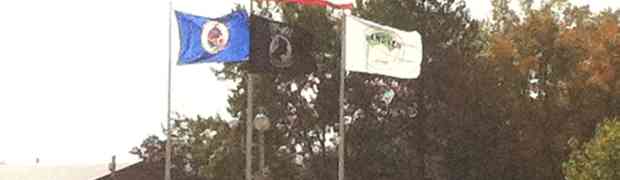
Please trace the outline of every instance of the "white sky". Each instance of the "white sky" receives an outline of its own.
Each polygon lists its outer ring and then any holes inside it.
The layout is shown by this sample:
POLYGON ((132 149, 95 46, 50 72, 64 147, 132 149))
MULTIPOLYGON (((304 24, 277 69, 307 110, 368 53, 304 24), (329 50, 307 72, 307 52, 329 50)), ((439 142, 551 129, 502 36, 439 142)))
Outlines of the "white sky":
MULTIPOLYGON (((119 162, 130 162, 138 160, 127 153, 131 147, 139 145, 144 138, 151 134, 161 135, 161 125, 165 122, 167 102, 168 22, 168 0, 18 0, 0 2, 0 59, 0 162, 23 165, 34 164, 35 158, 39 156, 42 165, 93 164, 108 163, 111 156, 116 155, 119 162)), ((219 82, 214 78, 210 68, 219 65, 200 64, 173 67, 173 110, 191 116, 198 114, 205 116, 226 112, 229 82, 219 82)), ((246 0, 175 0, 175 8, 198 15, 215 17, 230 12, 236 2, 250 2, 246 0)), ((468 0, 468 4, 474 17, 485 18, 490 11, 490 0, 468 0)), ((595 1, 573 1, 582 4, 590 4, 596 11, 606 6, 620 7, 620 0, 599 0, 595 1)), ((174 55, 178 46, 176 33, 173 33, 174 55)))

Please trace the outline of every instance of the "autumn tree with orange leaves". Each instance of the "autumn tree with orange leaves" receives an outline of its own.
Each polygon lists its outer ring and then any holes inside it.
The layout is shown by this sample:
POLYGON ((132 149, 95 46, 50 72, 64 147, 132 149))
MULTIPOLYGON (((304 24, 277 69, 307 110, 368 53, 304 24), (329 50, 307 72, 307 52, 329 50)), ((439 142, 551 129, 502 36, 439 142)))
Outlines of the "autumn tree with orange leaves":
POLYGON ((618 116, 620 112, 620 80, 617 72, 620 70, 620 43, 619 24, 620 11, 607 10, 599 13, 592 13, 587 6, 580 7, 572 5, 565 0, 544 1, 537 9, 532 0, 522 0, 519 11, 509 8, 510 0, 494 0, 493 22, 489 26, 489 43, 486 53, 490 64, 496 68, 497 80, 503 86, 507 96, 512 96, 513 102, 505 105, 510 109, 507 121, 511 124, 511 156, 517 179, 563 179, 560 164, 567 158, 567 141, 572 137, 583 139, 590 137, 596 125, 606 117, 618 116))

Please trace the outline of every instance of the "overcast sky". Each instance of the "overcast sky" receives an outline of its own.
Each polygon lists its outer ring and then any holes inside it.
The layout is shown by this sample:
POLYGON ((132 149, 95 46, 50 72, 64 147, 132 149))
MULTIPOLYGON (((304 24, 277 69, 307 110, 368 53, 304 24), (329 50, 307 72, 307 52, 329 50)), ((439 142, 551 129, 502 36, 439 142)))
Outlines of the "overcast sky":
MULTIPOLYGON (((116 155, 119 162, 132 162, 138 160, 127 152, 134 146, 139 145, 144 138, 150 134, 161 135, 161 125, 165 122, 167 102, 168 30, 169 0, 16 0, 0 2, 0 59, 0 162, 24 165, 34 164, 36 158, 40 157, 42 165, 89 164, 108 163, 111 156, 116 155)), ((228 89, 231 83, 217 81, 209 69, 220 65, 199 64, 173 67, 173 110, 191 116, 198 114, 205 116, 226 112, 228 89)), ((174 0, 174 8, 199 15, 214 17, 230 12, 236 2, 244 2, 249 0, 174 0)), ((490 11, 490 0, 467 0, 474 18, 486 18, 490 11)), ((572 1, 579 4, 590 4, 595 11, 609 6, 620 7, 620 0, 599 0, 595 1, 572 1)), ((173 36, 173 54, 178 50, 177 36, 173 36)))

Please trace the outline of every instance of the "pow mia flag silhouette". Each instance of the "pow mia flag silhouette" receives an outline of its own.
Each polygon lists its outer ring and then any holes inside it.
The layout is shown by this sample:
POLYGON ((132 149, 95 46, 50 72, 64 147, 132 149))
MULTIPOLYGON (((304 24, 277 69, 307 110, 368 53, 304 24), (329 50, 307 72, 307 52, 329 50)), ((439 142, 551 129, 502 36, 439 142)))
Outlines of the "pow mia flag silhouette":
POLYGON ((249 70, 253 73, 272 73, 295 74, 305 74, 310 73, 316 70, 316 64, 310 52, 313 44, 313 39, 311 34, 298 27, 279 22, 274 21, 258 16, 251 16, 251 41, 250 66, 249 70))

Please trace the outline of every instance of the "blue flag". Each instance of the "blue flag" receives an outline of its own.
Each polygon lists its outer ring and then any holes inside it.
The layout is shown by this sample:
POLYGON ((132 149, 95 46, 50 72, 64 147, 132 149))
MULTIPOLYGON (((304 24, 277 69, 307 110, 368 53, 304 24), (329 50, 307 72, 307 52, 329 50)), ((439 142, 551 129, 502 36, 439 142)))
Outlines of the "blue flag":
POLYGON ((176 15, 179 27, 180 39, 180 43, 179 64, 189 64, 207 62, 230 62, 247 61, 250 50, 250 35, 248 19, 248 14, 244 11, 240 10, 219 18, 210 18, 198 16, 176 11, 176 15))

